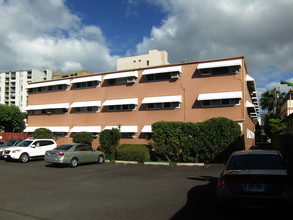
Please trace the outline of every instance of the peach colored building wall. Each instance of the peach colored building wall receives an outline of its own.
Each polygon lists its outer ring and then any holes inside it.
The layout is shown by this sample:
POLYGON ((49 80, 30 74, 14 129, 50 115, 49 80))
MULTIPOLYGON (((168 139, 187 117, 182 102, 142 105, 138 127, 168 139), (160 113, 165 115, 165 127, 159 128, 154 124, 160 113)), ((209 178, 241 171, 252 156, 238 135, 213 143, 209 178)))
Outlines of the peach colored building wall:
MULTIPOLYGON (((167 67, 174 66, 182 66, 180 79, 174 80, 168 80, 148 82, 142 74, 145 69, 139 69, 136 83, 124 85, 108 85, 107 81, 102 80, 99 86, 94 88, 80 89, 74 89, 71 83, 68 89, 64 91, 29 94, 28 105, 34 105, 64 103, 69 103, 87 101, 101 101, 101 107, 99 112, 91 113, 73 113, 70 108, 67 113, 56 115, 28 115, 28 127, 40 126, 69 126, 70 129, 74 126, 101 126, 101 131, 106 126, 116 126, 119 124, 123 126, 130 125, 136 125, 138 129, 135 138, 131 138, 121 139, 121 143, 137 143, 146 144, 147 142, 141 132, 142 128, 160 120, 171 121, 201 122, 214 117, 226 117, 242 124, 242 129, 245 140, 245 147, 248 148, 254 144, 254 139, 246 139, 247 128, 254 132, 254 124, 247 111, 246 104, 246 100, 251 100, 246 81, 246 68, 243 56, 229 59, 242 59, 242 67, 240 73, 229 75, 213 76, 203 77, 197 69, 199 62, 195 62, 167 65, 167 67), (197 100, 199 94, 206 93, 235 92, 233 91, 242 91, 242 98, 239 105, 223 107, 202 107, 202 103, 197 100), (169 96, 176 96, 181 94, 182 100, 180 108, 164 110, 147 110, 142 104, 142 100, 146 97, 169 96), (127 99, 130 98, 138 98, 138 104, 135 110, 129 111, 111 112, 107 111, 103 104, 106 100, 121 99, 127 99)), ((69 137, 58 137, 58 144, 72 142, 70 135, 69 137)), ((99 146, 98 138, 93 143, 94 148, 99 146)), ((98 74, 102 76, 116 72, 98 74)), ((220 61, 225 59, 215 60, 220 61)))

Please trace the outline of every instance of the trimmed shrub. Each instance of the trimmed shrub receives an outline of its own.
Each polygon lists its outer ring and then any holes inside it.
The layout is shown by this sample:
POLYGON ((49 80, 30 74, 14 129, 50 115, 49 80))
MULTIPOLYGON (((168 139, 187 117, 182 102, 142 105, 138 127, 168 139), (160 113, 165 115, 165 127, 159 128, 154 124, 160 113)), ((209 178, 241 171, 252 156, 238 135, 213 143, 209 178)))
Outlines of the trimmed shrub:
POLYGON ((115 128, 110 129, 112 130, 104 130, 100 133, 99 138, 100 146, 100 150, 104 152, 106 154, 106 158, 110 160, 115 160, 121 136, 119 129, 115 128))
POLYGON ((154 146, 157 156, 161 159, 176 162, 203 162, 207 163, 214 162, 219 162, 226 159, 234 149, 232 146, 242 133, 238 123, 226 118, 221 117, 219 118, 213 118, 201 123, 179 122, 168 122, 162 121, 154 123, 152 126, 154 146))
POLYGON ((141 162, 150 161, 150 151, 148 147, 144 145, 128 144, 122 144, 118 149, 117 154, 117 158, 118 160, 131 161, 136 161, 141 162))
POLYGON ((46 128, 40 128, 36 129, 33 133, 33 138, 36 139, 52 139, 54 135, 52 131, 46 128))
POLYGON ((73 136, 73 142, 76 143, 81 143, 91 145, 92 140, 93 142, 94 137, 92 133, 88 132, 77 132, 79 133, 75 133, 73 136))

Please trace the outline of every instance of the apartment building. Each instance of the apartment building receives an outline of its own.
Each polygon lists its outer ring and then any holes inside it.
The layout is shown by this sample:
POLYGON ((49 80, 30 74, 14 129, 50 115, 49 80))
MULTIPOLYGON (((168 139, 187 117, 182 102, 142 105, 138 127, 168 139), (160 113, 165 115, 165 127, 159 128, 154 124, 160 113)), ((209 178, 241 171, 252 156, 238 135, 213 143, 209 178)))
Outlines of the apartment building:
POLYGON ((283 101, 283 103, 281 107, 281 119, 283 120, 287 118, 290 114, 293 114, 293 89, 290 89, 288 93, 286 95, 283 101))
POLYGON ((293 88, 291 88, 284 98, 283 103, 281 107, 281 118, 284 123, 285 121, 286 127, 286 132, 289 133, 293 133, 293 88))
POLYGON ((12 104, 18 106, 22 112, 25 112, 25 108, 27 105, 27 91, 25 87, 31 82, 41 81, 46 80, 52 80, 52 71, 47 69, 43 71, 38 70, 34 69, 19 69, 17 70, 4 70, 0 71, 0 103, 10 105, 12 104))
POLYGON ((73 77, 83 76, 88 75, 92 75, 93 73, 89 71, 81 70, 83 71, 75 71, 67 73, 53 72, 52 75, 52 79, 61 79, 73 77))
POLYGON ((117 70, 137 69, 142 68, 156 66, 169 64, 168 61, 168 55, 166 51, 150 50, 148 54, 136 56, 121 58, 117 59, 117 70))
MULTIPOLYGON (((255 123, 257 123, 258 104, 254 79, 248 75, 244 57, 228 58, 162 65, 153 67, 103 73, 44 82, 32 83, 27 86, 29 94, 28 105, 26 109, 28 113, 28 126, 25 131, 30 133, 40 127, 45 127, 53 131, 57 139, 58 144, 71 143, 74 132, 86 131, 91 132, 96 136, 104 129, 110 129, 119 125, 122 136, 121 143, 147 144, 146 135, 152 132, 151 125, 155 122, 163 120, 168 121, 201 122, 214 117, 226 117, 237 122, 241 128, 244 142, 247 149, 254 144, 255 123)), ((93 147, 98 147, 98 137, 93 142, 93 147)))

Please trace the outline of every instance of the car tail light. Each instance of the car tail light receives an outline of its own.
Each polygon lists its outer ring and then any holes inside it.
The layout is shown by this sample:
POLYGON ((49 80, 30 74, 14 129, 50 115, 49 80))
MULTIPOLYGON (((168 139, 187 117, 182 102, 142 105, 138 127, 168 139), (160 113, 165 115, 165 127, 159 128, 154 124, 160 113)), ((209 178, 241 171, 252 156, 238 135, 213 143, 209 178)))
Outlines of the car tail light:
POLYGON ((48 155, 46 151, 45 154, 46 157, 48 155))
POLYGON ((236 178, 232 177, 225 176, 221 178, 218 180, 218 187, 230 186, 231 185, 238 182, 238 180, 236 178))
POLYGON ((287 179, 278 179, 274 181, 273 184, 278 185, 282 187, 286 187, 285 188, 289 187, 290 183, 289 182, 287 179))
POLYGON ((63 157, 64 155, 64 153, 62 152, 58 154, 58 157, 63 157))

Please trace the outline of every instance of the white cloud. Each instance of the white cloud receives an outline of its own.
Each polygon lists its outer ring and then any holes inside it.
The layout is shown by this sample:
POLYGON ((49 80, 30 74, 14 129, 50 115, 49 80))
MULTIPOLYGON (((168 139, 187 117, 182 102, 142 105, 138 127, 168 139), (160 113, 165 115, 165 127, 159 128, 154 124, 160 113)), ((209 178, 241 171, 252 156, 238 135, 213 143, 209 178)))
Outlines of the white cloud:
POLYGON ((96 26, 86 26, 82 24, 81 20, 78 16, 71 13, 62 0, 7 0, 9 1, 0 0, 0 18, 1 22, 0 29, 0 69, 10 69, 31 67, 34 68, 48 68, 53 70, 65 72, 84 69, 92 71, 107 71, 115 69, 116 65, 116 57, 111 56, 104 36, 100 28, 96 26))
POLYGON ((284 78, 288 78, 293 71, 293 12, 293 1, 283 0, 278 1, 278 5, 275 0, 226 0, 222 1, 214 0, 199 0, 195 1, 185 0, 148 0, 153 4, 160 5, 164 11, 167 11, 168 15, 163 21, 161 26, 152 28, 150 37, 145 37, 140 44, 137 45, 137 54, 143 54, 152 49, 167 50, 170 63, 179 62, 183 59, 190 61, 235 56, 245 56, 249 72, 256 80, 257 84, 264 84, 268 83, 272 80, 278 80, 284 78))

